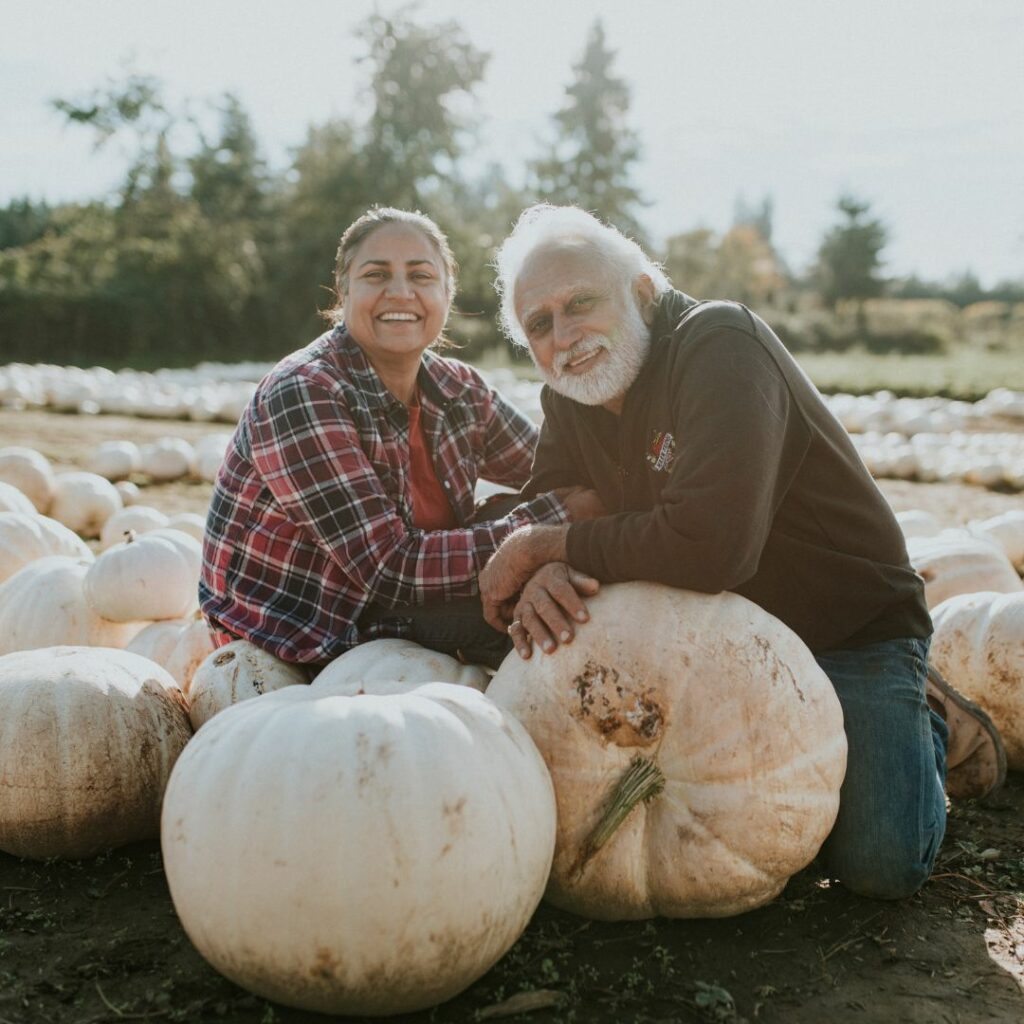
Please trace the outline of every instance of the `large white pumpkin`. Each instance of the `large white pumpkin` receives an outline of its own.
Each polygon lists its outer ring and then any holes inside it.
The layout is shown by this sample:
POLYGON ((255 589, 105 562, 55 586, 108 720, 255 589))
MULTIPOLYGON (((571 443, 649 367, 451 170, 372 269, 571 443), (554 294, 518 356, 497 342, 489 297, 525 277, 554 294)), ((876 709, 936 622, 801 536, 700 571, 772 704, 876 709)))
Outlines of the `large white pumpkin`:
POLYGON ((27 515, 35 515, 38 511, 28 496, 11 484, 0 480, 0 513, 7 512, 15 512, 27 515))
POLYGON ((483 974, 519 937, 541 897, 551 860, 556 825, 550 778, 534 746, 520 725, 474 689, 429 683, 401 695, 324 696, 313 686, 295 686, 228 709, 201 729, 176 766, 165 799, 161 826, 164 864, 174 905, 191 940, 213 966, 243 987, 282 1003, 331 1014, 384 1015, 418 1010, 450 998, 483 974), (236 870, 211 870, 211 865, 236 865, 236 870))
POLYGON ((334 693, 351 695, 357 693, 366 682, 387 681, 403 684, 408 688, 425 682, 443 682, 471 687, 483 692, 489 681, 489 674, 479 666, 463 664, 448 655, 430 650, 409 640, 389 638, 371 641, 356 646, 333 661, 316 677, 313 684, 323 689, 329 686, 334 693))
POLYGON ((1004 740, 1008 766, 1015 770, 1024 770, 1024 592, 1012 593, 979 592, 951 597, 931 612, 935 628, 929 658, 943 676, 988 713, 1004 740))
POLYGON ((847 755, 841 708, 829 680, 804 644, 782 623, 751 602, 731 593, 709 596, 647 583, 609 585, 587 603, 592 616, 573 642, 547 657, 537 650, 529 661, 510 653, 488 686, 487 695, 524 723, 550 768, 558 804, 558 840, 547 897, 561 908, 598 919, 723 916, 743 912, 769 901, 813 858, 834 824, 847 755))
MULTIPOLYGON (((197 580, 202 569, 202 544, 187 532, 168 526, 149 531, 147 536, 165 539, 174 545, 180 554, 191 567, 191 571, 197 580)), ((198 610, 198 596, 194 607, 198 610)))
POLYGON ((206 655, 194 670, 187 690, 192 724, 196 730, 215 715, 232 705, 290 686, 309 683, 305 668, 282 661, 248 641, 238 640, 225 645, 206 655))
POLYGON ((997 542, 973 536, 963 530, 948 530, 936 536, 911 538, 907 540, 908 553, 912 565, 925 581, 925 597, 929 610, 951 597, 960 594, 987 591, 1010 593, 1024 589, 1021 581, 1001 546, 997 542))
MULTIPOLYGON (((130 530, 127 539, 101 553, 85 576, 84 585, 87 599, 97 614, 114 621, 124 622, 140 618, 150 620, 186 618, 195 608, 198 600, 199 568, 198 563, 162 532, 151 531, 136 538, 130 530)), ((182 539, 196 543, 193 539, 180 533, 182 539)))
POLYGON ((92 562, 64 556, 48 556, 31 561, 0 585, 0 654, 61 645, 78 645, 123 649, 147 624, 143 621, 115 622, 102 617, 93 610, 85 598, 83 580, 92 562))
POLYGON ((127 532, 131 531, 138 535, 157 529, 168 527, 169 517, 154 507, 137 504, 130 507, 124 508, 113 514, 104 524, 100 534, 100 547, 104 550, 125 541, 127 532))
POLYGON ((49 515, 80 535, 89 538, 97 538, 108 519, 123 507, 120 494, 111 482, 96 474, 85 472, 68 472, 56 475, 52 502, 50 506, 49 515))
POLYGON ((14 486, 30 499, 38 512, 48 515, 54 494, 55 484, 55 476, 49 460, 43 455, 33 449, 19 446, 0 447, 0 480, 14 486))
POLYGON ((0 512, 0 584, 30 562, 44 557, 59 555, 92 562, 94 557, 87 544, 74 533, 57 521, 36 513, 33 507, 32 513, 0 512))
POLYGON ((89 856, 105 849, 157 835, 161 800, 171 768, 191 735, 183 696, 165 671, 146 659, 119 650, 62 646, 5 655, 0 660, 0 849, 18 856, 37 858, 89 856))

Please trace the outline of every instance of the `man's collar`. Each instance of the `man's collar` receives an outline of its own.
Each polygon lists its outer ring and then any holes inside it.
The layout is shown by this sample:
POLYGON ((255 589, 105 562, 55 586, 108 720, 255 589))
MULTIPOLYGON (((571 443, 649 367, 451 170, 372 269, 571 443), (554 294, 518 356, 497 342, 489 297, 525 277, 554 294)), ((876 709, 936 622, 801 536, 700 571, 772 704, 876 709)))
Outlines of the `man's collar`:
POLYGON ((663 336, 672 334, 678 325, 680 320, 695 306, 699 304, 698 300, 678 290, 671 289, 659 295, 655 308, 654 316, 651 327, 651 336, 652 342, 663 336))

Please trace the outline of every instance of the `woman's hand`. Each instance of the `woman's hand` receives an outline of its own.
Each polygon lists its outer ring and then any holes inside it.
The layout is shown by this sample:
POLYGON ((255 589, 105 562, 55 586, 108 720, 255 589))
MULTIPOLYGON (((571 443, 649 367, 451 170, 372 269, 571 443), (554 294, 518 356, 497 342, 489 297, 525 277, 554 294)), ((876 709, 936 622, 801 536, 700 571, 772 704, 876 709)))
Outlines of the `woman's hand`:
POLYGON ((512 621, 507 630, 519 656, 527 660, 531 655, 533 642, 537 643, 545 653, 551 654, 560 643, 572 643, 575 633, 573 622, 582 623, 590 619, 583 598, 595 595, 600 587, 599 581, 573 568, 564 562, 552 562, 539 569, 526 584, 514 609, 512 621))

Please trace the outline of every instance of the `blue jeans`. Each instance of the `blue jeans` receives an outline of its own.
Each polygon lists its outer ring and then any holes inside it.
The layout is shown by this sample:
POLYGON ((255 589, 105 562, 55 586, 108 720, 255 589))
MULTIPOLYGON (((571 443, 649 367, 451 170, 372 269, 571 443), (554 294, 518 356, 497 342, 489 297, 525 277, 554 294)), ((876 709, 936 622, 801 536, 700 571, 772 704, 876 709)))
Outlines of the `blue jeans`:
POLYGON ((827 651, 816 656, 819 664, 829 677, 841 702, 848 745, 848 760, 837 820, 819 855, 830 875, 858 894, 883 899, 896 899, 913 894, 929 877, 945 831, 946 723, 928 707, 925 697, 926 667, 929 641, 907 638, 880 642, 857 649, 827 651))

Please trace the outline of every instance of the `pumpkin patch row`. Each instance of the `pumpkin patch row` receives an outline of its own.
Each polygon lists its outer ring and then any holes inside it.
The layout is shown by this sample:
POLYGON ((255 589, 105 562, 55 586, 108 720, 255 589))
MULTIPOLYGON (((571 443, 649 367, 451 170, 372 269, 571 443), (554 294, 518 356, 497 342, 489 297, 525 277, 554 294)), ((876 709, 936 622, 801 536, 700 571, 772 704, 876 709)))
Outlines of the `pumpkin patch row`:
POLYGON ((875 478, 907 479, 922 482, 957 482, 997 489, 1024 490, 1024 434, 1009 432, 989 432, 971 433, 957 431, 947 434, 931 432, 918 434, 909 439, 900 433, 871 432, 850 435, 864 463, 875 478))
MULTIPOLYGON (((11 364, 0 367, 0 408, 44 408, 83 414, 109 413, 150 417, 235 423, 260 379, 272 369, 273 363, 254 362, 225 364, 207 362, 190 369, 165 369, 152 372, 124 369, 65 367, 48 364, 11 364)), ((865 395, 835 394, 824 397, 834 412, 850 433, 894 430, 909 436, 922 431, 952 431, 989 417, 1024 420, 1024 393, 998 387, 974 403, 933 396, 922 398, 899 398, 887 390, 865 395)), ((540 418, 539 384, 524 380, 511 369, 496 368, 486 372, 491 383, 536 418, 540 418)))

